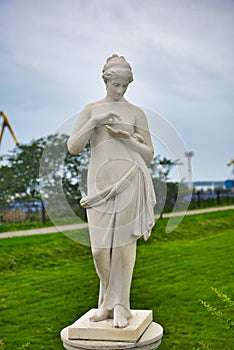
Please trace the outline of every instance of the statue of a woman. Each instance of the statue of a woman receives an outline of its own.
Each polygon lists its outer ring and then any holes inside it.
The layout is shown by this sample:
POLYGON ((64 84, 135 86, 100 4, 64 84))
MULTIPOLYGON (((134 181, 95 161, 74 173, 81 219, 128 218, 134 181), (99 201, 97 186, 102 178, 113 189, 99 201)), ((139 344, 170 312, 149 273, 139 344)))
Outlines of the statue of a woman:
POLYGON ((151 179, 147 170, 146 163, 152 159, 154 152, 145 114, 141 109, 127 101, 124 96, 129 84, 133 79, 131 67, 123 56, 113 55, 107 61, 103 69, 103 76, 107 93, 105 98, 96 102, 87 105, 80 114, 68 142, 68 149, 71 154, 76 155, 83 150, 90 139, 91 155, 88 174, 88 192, 86 197, 82 198, 81 205, 87 209, 91 247, 97 273, 100 279, 99 307, 96 313, 91 317, 91 321, 99 321, 113 317, 114 327, 125 328, 128 324, 128 320, 131 316, 130 309, 130 288, 136 253, 136 240, 142 236, 147 240, 154 224, 154 213, 155 197, 151 179))

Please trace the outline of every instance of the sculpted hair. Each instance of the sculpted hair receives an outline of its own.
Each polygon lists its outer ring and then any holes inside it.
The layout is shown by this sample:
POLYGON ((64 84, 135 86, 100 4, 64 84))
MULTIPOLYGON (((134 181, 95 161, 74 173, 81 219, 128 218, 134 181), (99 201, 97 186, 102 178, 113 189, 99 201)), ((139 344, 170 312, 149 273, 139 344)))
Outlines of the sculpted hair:
POLYGON ((112 79, 119 76, 124 76, 128 78, 130 84, 133 80, 133 75, 132 70, 130 65, 123 56, 120 56, 114 53, 111 57, 107 58, 106 63, 103 68, 102 73, 102 77, 105 83, 105 84, 112 79))

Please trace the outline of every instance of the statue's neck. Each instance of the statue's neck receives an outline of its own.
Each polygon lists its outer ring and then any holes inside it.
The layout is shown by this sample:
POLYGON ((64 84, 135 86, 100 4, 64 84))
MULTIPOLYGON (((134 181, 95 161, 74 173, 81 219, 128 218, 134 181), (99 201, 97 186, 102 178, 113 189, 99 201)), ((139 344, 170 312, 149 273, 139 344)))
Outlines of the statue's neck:
POLYGON ((115 102, 116 103, 127 102, 127 101, 123 96, 121 99, 117 100, 112 99, 110 96, 106 95, 105 100, 104 98, 105 102, 113 102, 111 103, 115 102))

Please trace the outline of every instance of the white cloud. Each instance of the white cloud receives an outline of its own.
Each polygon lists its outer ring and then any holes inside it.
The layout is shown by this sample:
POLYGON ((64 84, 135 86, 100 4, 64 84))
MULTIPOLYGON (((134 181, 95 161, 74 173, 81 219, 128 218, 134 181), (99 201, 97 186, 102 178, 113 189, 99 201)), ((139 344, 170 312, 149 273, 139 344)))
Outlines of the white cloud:
MULTIPOLYGON (((27 121, 27 128, 22 128, 21 135, 25 140, 36 135, 35 126, 29 124, 32 113, 42 121, 42 126, 36 129, 43 133, 51 131, 48 127, 48 110, 50 115, 50 127, 54 122, 56 128, 63 118, 92 100, 102 97, 105 92, 101 77, 101 69, 107 56, 115 52, 125 55, 133 67, 135 79, 127 94, 130 100, 157 110, 179 125, 180 133, 184 131, 191 144, 195 144, 196 140, 190 127, 198 127, 209 124, 212 118, 228 118, 232 115, 234 75, 233 62, 234 50, 232 45, 234 29, 233 19, 234 5, 232 1, 200 0, 195 2, 186 0, 171 1, 143 0, 67 0, 38 1, 34 0, 12 0, 0 3, 1 18, 0 27, 0 37, 1 83, 0 92, 2 99, 1 109, 7 109, 13 113, 18 113, 22 119, 22 126, 27 121), (225 116, 220 116, 219 110, 225 110, 225 116)), ((218 128, 215 124, 210 126, 214 134, 218 128)), ((221 142, 225 144, 226 140, 224 136, 221 142)), ((226 128, 219 125, 219 130, 226 128)), ((21 129, 20 123, 16 126, 21 129)))

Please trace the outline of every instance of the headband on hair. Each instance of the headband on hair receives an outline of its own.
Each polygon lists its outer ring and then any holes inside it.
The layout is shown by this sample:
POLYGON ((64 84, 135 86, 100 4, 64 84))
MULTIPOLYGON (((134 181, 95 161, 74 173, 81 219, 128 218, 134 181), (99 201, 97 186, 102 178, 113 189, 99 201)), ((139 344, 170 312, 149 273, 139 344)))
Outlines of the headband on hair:
POLYGON ((111 57, 107 58, 106 63, 103 68, 102 72, 103 74, 102 76, 105 82, 105 83, 110 79, 117 76, 122 75, 127 76, 129 81, 129 83, 133 81, 133 77, 132 70, 130 65, 123 56, 118 56, 117 54, 113 54, 111 57))

